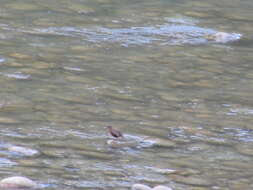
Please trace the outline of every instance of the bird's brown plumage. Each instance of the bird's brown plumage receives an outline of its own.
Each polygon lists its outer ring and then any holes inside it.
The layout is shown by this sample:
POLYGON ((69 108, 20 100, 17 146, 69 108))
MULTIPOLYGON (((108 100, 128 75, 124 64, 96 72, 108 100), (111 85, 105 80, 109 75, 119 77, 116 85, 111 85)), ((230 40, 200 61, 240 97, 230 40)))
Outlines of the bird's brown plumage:
POLYGON ((118 130, 112 128, 112 126, 107 126, 107 128, 109 132, 112 136, 116 138, 123 137, 123 134, 118 130))

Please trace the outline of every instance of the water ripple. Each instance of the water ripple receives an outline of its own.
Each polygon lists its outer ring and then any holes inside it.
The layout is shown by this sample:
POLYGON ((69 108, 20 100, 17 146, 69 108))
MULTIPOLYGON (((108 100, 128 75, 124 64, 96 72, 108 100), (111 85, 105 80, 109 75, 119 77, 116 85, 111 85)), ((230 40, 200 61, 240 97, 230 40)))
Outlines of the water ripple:
MULTIPOLYGON (((161 45, 169 45, 192 44, 200 44, 210 42, 225 43, 237 40, 241 38, 241 34, 235 33, 230 33, 220 32, 213 29, 196 26, 194 22, 186 20, 181 20, 179 21, 171 19, 166 23, 161 25, 149 26, 134 26, 126 28, 109 28, 101 26, 97 27, 89 28, 84 28, 67 26, 61 27, 35 28, 19 28, 14 30, 21 32, 34 35, 51 35, 71 37, 77 38, 81 38, 82 40, 94 43, 101 43, 105 42, 114 43, 118 43, 122 46, 139 45, 149 44, 154 43, 158 43, 161 45)), ((5 28, 3 29, 9 30, 13 30, 13 28, 5 28)))
POLYGON ((10 166, 8 167, 13 166, 18 164, 8 159, 4 158, 0 158, 0 166, 2 167, 6 167, 10 166))
POLYGON ((5 60, 5 58, 1 57, 0 58, 0 63, 3 63, 5 60))
POLYGON ((240 114, 245 115, 253 115, 253 109, 243 108, 238 108, 234 109, 234 107, 232 110, 231 108, 227 114, 228 115, 236 115, 240 114))

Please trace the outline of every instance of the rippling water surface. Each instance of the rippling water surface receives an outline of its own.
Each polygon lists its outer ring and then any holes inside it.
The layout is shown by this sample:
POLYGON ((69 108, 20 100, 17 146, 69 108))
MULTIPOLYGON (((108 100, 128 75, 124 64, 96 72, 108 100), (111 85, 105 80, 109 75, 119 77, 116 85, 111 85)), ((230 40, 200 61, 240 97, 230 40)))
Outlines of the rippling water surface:
POLYGON ((14 1, 2 0, 0 8, 0 130, 0 160, 1 178, 18 175, 29 177, 37 182, 41 189, 103 189, 128 190, 134 182, 152 186, 164 184, 175 190, 253 190, 253 87, 252 14, 253 4, 250 0, 191 1, 187 0, 167 1, 143 0, 137 1, 117 0, 74 0, 14 1), (109 124, 125 133, 125 141, 108 141, 117 144, 107 144, 108 140, 112 140, 103 128, 109 124), (208 38, 218 32, 225 32, 230 35, 229 40, 221 43, 208 38))

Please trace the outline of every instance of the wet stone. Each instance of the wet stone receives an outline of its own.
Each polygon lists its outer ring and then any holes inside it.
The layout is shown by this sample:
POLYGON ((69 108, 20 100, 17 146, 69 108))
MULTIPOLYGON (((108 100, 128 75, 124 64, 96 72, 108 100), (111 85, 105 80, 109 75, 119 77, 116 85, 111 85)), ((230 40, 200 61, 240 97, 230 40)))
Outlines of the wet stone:
POLYGON ((149 186, 141 184, 134 184, 131 189, 132 190, 152 190, 149 186))
POLYGON ((159 186, 155 186, 152 190, 173 190, 169 187, 161 185, 157 185, 159 186))
POLYGON ((133 148, 138 146, 138 142, 134 141, 130 141, 114 140, 108 140, 107 143, 111 148, 118 148, 131 147, 133 148))
POLYGON ((29 79, 31 76, 30 75, 21 73, 22 72, 17 72, 13 73, 5 74, 5 76, 9 77, 7 78, 16 79, 22 80, 29 79))
POLYGON ((172 95, 168 93, 159 92, 161 93, 158 92, 158 94, 159 94, 161 99, 165 101, 169 101, 176 102, 180 100, 180 98, 175 96, 176 95, 172 95))
POLYGON ((207 39, 210 40, 220 43, 226 43, 232 41, 239 40, 241 38, 241 34, 232 33, 230 34, 231 33, 221 32, 216 32, 216 33, 209 35, 206 36, 207 39))
POLYGON ((134 184, 131 189, 132 190, 173 190, 171 188, 166 186, 160 185, 156 186, 153 188, 150 187, 146 185, 140 184, 134 184))
POLYGON ((157 172, 157 173, 169 175, 171 174, 175 174, 176 172, 176 175, 178 171, 173 169, 167 169, 153 168, 153 171, 157 172))
POLYGON ((9 177, 4 179, 0 181, 0 187, 3 188, 7 188, 5 189, 10 188, 36 188, 37 184, 33 181, 28 178, 19 176, 14 176, 16 177, 9 177))
POLYGON ((64 70, 69 71, 77 72, 81 72, 86 71, 84 69, 77 67, 65 67, 67 66, 63 67, 64 70))
POLYGON ((173 173, 171 174, 181 175, 179 176, 184 176, 199 175, 201 172, 200 171, 192 169, 183 169, 181 170, 177 170, 173 173))
POLYGON ((39 150, 38 152, 37 150, 24 147, 18 146, 12 146, 8 147, 8 150, 12 152, 17 153, 21 155, 28 156, 33 156, 39 154, 39 150))
POLYGON ((142 179, 143 184, 144 183, 151 184, 162 184, 166 183, 167 179, 165 178, 153 177, 149 177, 151 178, 146 178, 142 179))

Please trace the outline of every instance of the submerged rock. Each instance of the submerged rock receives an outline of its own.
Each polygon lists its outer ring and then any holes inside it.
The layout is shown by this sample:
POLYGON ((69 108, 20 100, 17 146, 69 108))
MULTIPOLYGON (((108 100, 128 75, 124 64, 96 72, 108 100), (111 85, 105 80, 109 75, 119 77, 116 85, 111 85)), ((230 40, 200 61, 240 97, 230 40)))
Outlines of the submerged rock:
POLYGON ((152 190, 173 190, 169 187, 161 185, 157 185, 159 186, 155 186, 152 190))
POLYGON ((117 140, 116 139, 114 140, 108 140, 107 143, 111 148, 121 148, 128 147, 132 148, 131 147, 133 148, 138 146, 138 142, 134 141, 117 140))
POLYGON ((171 188, 166 186, 160 185, 156 186, 153 188, 150 187, 146 185, 140 184, 134 184, 131 189, 132 190, 173 190, 171 188))
POLYGON ((218 43, 226 43, 238 40, 241 38, 241 34, 233 33, 220 32, 216 32, 216 33, 209 35, 207 35, 207 39, 213 41, 217 42, 218 43))
POLYGON ((8 147, 8 149, 9 151, 24 155, 25 156, 33 156, 39 153, 39 151, 37 151, 37 150, 24 147, 18 146, 12 146, 8 147))
POLYGON ((134 184, 131 189, 132 190, 152 190, 149 186, 141 184, 134 184))
POLYGON ((10 188, 36 188, 37 186, 37 184, 33 181, 28 178, 19 176, 15 176, 13 177, 9 177, 4 179, 0 181, 0 186, 1 190, 3 188, 7 189, 10 188))
POLYGON ((168 139, 162 138, 144 137, 145 138, 135 136, 125 135, 124 138, 118 139, 111 139, 106 142, 110 147, 115 148, 122 148, 126 147, 131 148, 142 148, 153 147, 153 146, 157 147, 172 148, 176 146, 176 143, 173 142, 168 139))

